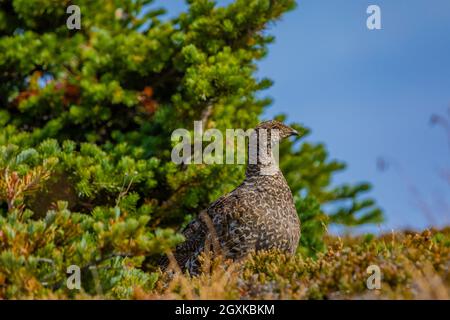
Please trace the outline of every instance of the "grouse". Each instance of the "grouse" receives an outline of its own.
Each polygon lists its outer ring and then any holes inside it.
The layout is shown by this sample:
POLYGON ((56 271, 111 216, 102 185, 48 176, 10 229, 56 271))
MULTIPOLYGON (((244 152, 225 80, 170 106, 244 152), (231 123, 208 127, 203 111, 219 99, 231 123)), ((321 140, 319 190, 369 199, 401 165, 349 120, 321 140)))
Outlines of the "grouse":
MULTIPOLYGON (((174 257, 181 269, 187 270, 192 274, 198 274, 200 264, 198 258, 203 251, 208 250, 212 247, 214 253, 223 255, 226 259, 240 260, 251 252, 262 250, 278 249, 289 254, 295 254, 300 236, 300 223, 294 203, 291 191, 273 156, 272 147, 283 139, 293 135, 298 135, 297 131, 277 121, 272 120, 260 123, 253 132, 258 134, 265 132, 267 144, 265 148, 259 148, 261 139, 257 139, 258 143, 257 159, 251 162, 250 146, 244 182, 234 190, 215 201, 206 209, 182 231, 186 241, 176 247, 174 257)), ((168 259, 164 258, 160 263, 163 270, 168 264, 168 259)))

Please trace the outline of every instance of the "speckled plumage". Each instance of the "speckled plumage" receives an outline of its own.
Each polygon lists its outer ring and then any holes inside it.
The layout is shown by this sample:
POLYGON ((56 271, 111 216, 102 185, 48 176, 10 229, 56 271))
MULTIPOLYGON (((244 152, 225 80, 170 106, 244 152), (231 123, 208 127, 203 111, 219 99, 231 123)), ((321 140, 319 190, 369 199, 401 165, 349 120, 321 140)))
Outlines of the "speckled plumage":
MULTIPOLYGON (((199 263, 198 256, 204 251, 206 246, 210 247, 226 257, 238 261, 252 251, 278 249, 293 254, 296 250, 300 236, 300 222, 295 208, 291 191, 282 173, 271 157, 264 162, 264 157, 258 154, 258 162, 254 164, 247 164, 246 177, 242 184, 228 194, 221 197, 214 202, 182 231, 186 241, 177 246, 174 255, 180 267, 194 274, 198 272, 199 263)), ((269 152, 271 155, 270 131, 277 128, 280 140, 298 132, 276 121, 268 121, 262 123, 255 128, 255 133, 260 129, 266 129, 269 134, 268 143, 269 152)), ((162 265, 167 265, 167 259, 162 265)))

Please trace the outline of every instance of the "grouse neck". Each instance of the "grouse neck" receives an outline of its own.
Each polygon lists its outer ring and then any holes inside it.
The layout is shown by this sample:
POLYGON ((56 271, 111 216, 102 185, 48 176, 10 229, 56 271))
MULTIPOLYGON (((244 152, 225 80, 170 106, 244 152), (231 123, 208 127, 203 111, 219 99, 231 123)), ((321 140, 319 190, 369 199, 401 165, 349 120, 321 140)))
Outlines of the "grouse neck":
POLYGON ((282 171, 280 171, 278 163, 273 155, 271 143, 270 142, 266 144, 266 148, 259 148, 259 142, 256 150, 252 151, 248 148, 248 152, 246 173, 246 177, 261 176, 273 176, 278 174, 282 171))
POLYGON ((270 165, 247 165, 246 174, 246 178, 257 176, 274 176, 280 173, 281 172, 277 164, 272 164, 270 165))

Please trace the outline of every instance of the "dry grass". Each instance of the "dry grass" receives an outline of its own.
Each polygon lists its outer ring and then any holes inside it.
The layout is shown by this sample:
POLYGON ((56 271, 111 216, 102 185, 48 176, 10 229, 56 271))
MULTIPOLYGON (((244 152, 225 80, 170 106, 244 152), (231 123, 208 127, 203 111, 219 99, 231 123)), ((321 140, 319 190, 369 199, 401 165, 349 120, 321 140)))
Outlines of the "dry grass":
POLYGON ((290 257, 278 252, 263 252, 250 256, 247 260, 240 263, 233 263, 216 258, 203 257, 203 271, 201 275, 193 277, 179 272, 162 273, 154 288, 147 292, 139 287, 135 289, 134 298, 139 299, 450 299, 450 228, 439 231, 425 231, 421 233, 394 233, 376 238, 369 236, 338 238, 332 237, 327 238, 328 250, 314 259, 298 255, 290 257), (378 265, 382 273, 381 290, 368 290, 365 282, 369 276, 366 271, 367 267, 374 264, 378 265))

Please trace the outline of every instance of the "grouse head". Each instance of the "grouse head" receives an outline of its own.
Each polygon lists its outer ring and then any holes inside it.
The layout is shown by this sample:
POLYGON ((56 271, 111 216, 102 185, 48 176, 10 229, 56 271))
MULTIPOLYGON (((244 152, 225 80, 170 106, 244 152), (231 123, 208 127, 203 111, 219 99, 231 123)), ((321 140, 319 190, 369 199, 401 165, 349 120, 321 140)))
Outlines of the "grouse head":
POLYGON ((274 148, 281 140, 294 135, 298 135, 298 132, 294 129, 276 120, 272 120, 268 121, 265 121, 256 126, 253 132, 253 139, 249 145, 248 151, 249 153, 246 173, 247 177, 258 175, 272 175, 279 172, 278 163, 278 148, 274 148))
POLYGON ((270 137, 272 141, 273 142, 277 142, 288 137, 300 134, 294 129, 276 120, 268 120, 270 121, 265 121, 256 126, 255 131, 259 133, 260 131, 265 130, 267 133, 268 137, 270 137))

